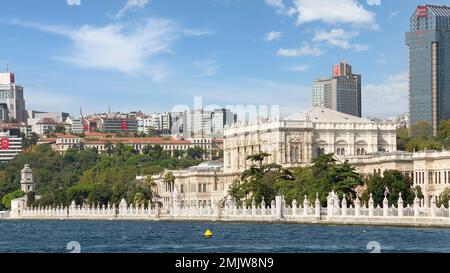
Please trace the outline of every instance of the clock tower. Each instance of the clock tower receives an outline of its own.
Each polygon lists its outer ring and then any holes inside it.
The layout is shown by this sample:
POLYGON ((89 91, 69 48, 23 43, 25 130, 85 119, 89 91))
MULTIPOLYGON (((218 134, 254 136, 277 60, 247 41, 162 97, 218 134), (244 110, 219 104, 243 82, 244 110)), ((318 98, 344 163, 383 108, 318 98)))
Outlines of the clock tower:
POLYGON ((34 191, 34 184, 32 170, 28 164, 26 164, 22 170, 21 173, 21 182, 20 180, 21 186, 21 190, 26 193, 34 191))

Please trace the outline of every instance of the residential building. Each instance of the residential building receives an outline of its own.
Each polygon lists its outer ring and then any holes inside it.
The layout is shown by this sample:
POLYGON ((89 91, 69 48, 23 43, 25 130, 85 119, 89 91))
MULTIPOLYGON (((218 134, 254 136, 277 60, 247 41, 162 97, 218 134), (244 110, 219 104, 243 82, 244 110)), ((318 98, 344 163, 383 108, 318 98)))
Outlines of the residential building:
POLYGON ((184 136, 189 137, 207 137, 214 136, 219 137, 223 136, 223 133, 225 125, 234 123, 236 120, 236 116, 228 109, 217 109, 213 111, 209 111, 201 109, 196 109, 194 110, 186 111, 184 115, 185 125, 184 136))
POLYGON ((346 62, 344 61, 339 64, 333 65, 332 78, 326 78, 318 79, 313 82, 312 97, 312 105, 327 108, 358 117, 362 117, 361 96, 361 76, 352 73, 352 67, 346 62))
POLYGON ((22 138, 16 135, 9 134, 11 133, 9 132, 0 132, 0 162, 3 161, 7 161, 11 160, 16 156, 22 152, 22 138))
POLYGON ((444 6, 426 5, 417 7, 410 19, 410 32, 406 33, 406 44, 409 48, 409 101, 410 123, 415 124, 420 121, 424 121, 430 124, 432 135, 436 136, 440 121, 450 119, 450 11, 450 7, 444 6))
POLYGON ((103 132, 111 133, 124 132, 138 132, 138 121, 135 119, 102 119, 103 128, 103 132))

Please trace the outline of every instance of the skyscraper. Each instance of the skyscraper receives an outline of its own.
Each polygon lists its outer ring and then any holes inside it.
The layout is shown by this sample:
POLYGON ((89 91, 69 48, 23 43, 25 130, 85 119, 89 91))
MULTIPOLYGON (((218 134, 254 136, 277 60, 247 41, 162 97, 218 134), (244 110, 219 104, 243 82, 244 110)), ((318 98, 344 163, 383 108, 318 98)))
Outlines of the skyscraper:
POLYGON ((361 75, 352 74, 351 66, 346 62, 344 61, 339 64, 334 65, 331 78, 318 79, 313 82, 312 99, 312 105, 324 107, 344 113, 359 117, 362 115, 361 100, 361 75))
POLYGON ((417 7, 410 20, 410 32, 406 33, 406 43, 409 48, 409 100, 410 122, 413 125, 419 121, 427 121, 431 126, 433 135, 436 135, 441 120, 450 119, 450 7, 442 6, 427 5, 417 7))
POLYGON ((18 122, 26 122, 25 107, 25 102, 23 94, 23 87, 15 84, 15 74, 7 72, 9 73, 0 73, 0 122, 9 122, 13 121, 18 122))

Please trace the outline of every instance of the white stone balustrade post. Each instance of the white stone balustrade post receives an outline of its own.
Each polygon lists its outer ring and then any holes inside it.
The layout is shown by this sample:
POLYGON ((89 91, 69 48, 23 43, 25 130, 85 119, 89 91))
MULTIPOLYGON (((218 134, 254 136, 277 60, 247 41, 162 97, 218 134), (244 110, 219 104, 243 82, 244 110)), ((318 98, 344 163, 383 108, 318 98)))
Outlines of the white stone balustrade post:
POLYGON ((371 192, 370 195, 370 196, 368 204, 369 213, 369 217, 373 217, 374 215, 374 202, 373 197, 371 192))
POLYGON ((284 199, 280 196, 276 196, 275 199, 276 218, 277 220, 281 220, 283 218, 282 211, 284 206, 283 201, 284 199))
POLYGON ((257 207, 256 209, 256 203, 254 199, 253 200, 251 206, 252 204, 252 210, 251 212, 252 216, 256 216, 257 212, 256 214, 257 207))
POLYGON ((388 200, 386 194, 383 200, 383 216, 386 217, 388 216, 389 212, 389 205, 388 200))
POLYGON ((328 217, 332 217, 334 214, 334 192, 331 192, 327 197, 327 215, 328 217))
POLYGON ((318 193, 316 193, 315 208, 315 216, 320 218, 321 210, 321 204, 320 202, 318 193))
POLYGON ((297 214, 297 202, 295 198, 292 202, 292 216, 294 216, 294 218, 297 214))
POLYGON ((347 216, 347 201, 345 195, 346 194, 343 194, 342 203, 341 201, 341 206, 342 216, 347 216))
POLYGON ((431 217, 436 217, 436 196, 432 196, 431 200, 431 204, 430 209, 431 217))
POLYGON ((403 201, 401 191, 399 194, 399 198, 397 203, 398 209, 398 215, 399 217, 403 217, 404 215, 404 203, 403 201))
POLYGON ((263 196, 261 203, 261 213, 263 216, 266 215, 266 204, 263 196))
POLYGON ((309 202, 306 194, 305 193, 303 204, 303 216, 308 216, 309 204, 309 202))
POLYGON ((414 217, 419 217, 420 215, 420 201, 417 195, 417 194, 416 192, 416 196, 415 196, 413 208, 414 212, 414 217))
POLYGON ((275 209, 276 203, 275 205, 275 200, 272 200, 271 205, 271 214, 274 218, 276 214, 276 207, 275 209))
POLYGON ((121 201, 119 204, 119 214, 120 216, 124 216, 126 215, 127 207, 127 203, 125 199, 123 197, 121 201))
POLYGON ((355 205, 355 217, 359 217, 360 215, 361 202, 358 195, 356 196, 355 205))

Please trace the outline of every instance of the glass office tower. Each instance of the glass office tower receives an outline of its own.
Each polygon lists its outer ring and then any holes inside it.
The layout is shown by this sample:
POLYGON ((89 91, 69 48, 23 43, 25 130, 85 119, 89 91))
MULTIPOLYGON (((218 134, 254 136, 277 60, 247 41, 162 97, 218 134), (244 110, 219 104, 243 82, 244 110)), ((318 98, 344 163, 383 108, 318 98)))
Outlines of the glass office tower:
POLYGON ((436 135, 441 120, 450 119, 450 7, 442 6, 427 5, 425 6, 418 6, 411 18, 410 23, 410 32, 406 33, 406 43, 409 48, 409 100, 410 122, 412 125, 420 121, 427 121, 431 126, 433 135, 436 135))
POLYGON ((318 79, 313 82, 312 97, 312 106, 318 106, 327 108, 354 116, 361 117, 362 113, 361 100, 361 75, 353 74, 351 67, 347 62, 344 61, 339 64, 333 65, 332 78, 326 78, 318 79))

